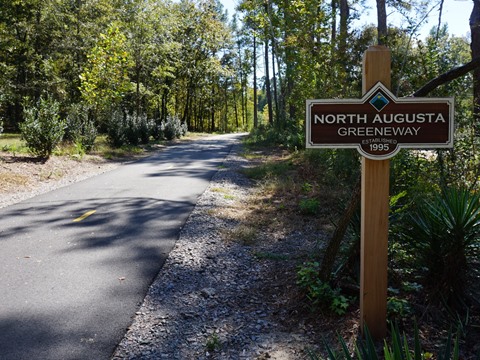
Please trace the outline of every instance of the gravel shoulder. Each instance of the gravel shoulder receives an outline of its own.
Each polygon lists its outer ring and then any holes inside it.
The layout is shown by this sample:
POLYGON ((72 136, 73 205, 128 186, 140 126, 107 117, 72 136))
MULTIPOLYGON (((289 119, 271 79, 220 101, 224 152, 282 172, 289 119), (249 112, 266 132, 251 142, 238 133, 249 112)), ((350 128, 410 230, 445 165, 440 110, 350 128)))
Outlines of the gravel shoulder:
MULTIPOLYGON (((113 355, 113 359, 306 359, 305 348, 315 348, 314 330, 302 323, 293 330, 284 324, 290 310, 282 297, 284 282, 279 280, 284 274, 278 272, 272 280, 272 261, 260 259, 259 254, 271 253, 272 242, 268 241, 252 244, 248 243, 248 229, 242 229, 242 217, 249 215, 245 206, 247 199, 255 193, 255 186, 238 171, 251 164, 239 155, 242 146, 237 145, 212 180, 210 186, 200 198, 181 232, 180 237, 160 273, 153 283, 132 324, 113 355)), ((290 245, 283 241, 283 250, 290 245)))

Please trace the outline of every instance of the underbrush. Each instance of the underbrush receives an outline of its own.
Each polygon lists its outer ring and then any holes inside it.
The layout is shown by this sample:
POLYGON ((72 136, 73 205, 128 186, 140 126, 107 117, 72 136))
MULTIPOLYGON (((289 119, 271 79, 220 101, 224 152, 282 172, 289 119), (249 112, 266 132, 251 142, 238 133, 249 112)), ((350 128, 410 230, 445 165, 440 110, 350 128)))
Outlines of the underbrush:
MULTIPOLYGON (((391 162, 391 195, 390 202, 388 318, 390 322, 398 324, 398 331, 389 334, 389 342, 400 336, 404 351, 409 346, 413 354, 417 335, 422 341, 421 358, 442 358, 449 338, 452 352, 456 343, 458 354, 447 358, 473 359, 480 355, 480 260, 480 203, 473 184, 467 187, 458 182, 458 176, 450 176, 443 170, 455 168, 455 164, 446 162, 446 155, 433 156, 429 153, 402 150, 391 162), (418 320, 418 334, 414 329, 418 320)), ((352 329, 358 330, 359 261, 360 247, 360 212, 358 207, 348 219, 347 229, 335 254, 333 266, 326 273, 322 266, 326 249, 347 208, 352 204, 352 195, 360 176, 360 158, 354 150, 293 150, 276 142, 268 147, 268 139, 276 139, 271 135, 259 136, 256 132, 246 143, 248 157, 258 164, 244 172, 258 184, 259 194, 254 203, 255 226, 266 232, 274 232, 276 227, 281 226, 292 232, 301 231, 317 238, 316 250, 300 256, 290 256, 298 260, 291 276, 284 279, 295 282, 296 291, 288 295, 297 317, 291 321, 307 321, 315 325, 319 332, 329 331, 327 344, 338 353, 342 353, 342 345, 334 339, 336 329, 342 337, 352 338, 352 329), (329 325, 338 317, 351 327, 332 329, 329 325)), ((391 352, 395 344, 376 344, 378 355, 384 346, 391 352)), ((347 344, 350 352, 354 352, 355 342, 350 340, 347 344)))

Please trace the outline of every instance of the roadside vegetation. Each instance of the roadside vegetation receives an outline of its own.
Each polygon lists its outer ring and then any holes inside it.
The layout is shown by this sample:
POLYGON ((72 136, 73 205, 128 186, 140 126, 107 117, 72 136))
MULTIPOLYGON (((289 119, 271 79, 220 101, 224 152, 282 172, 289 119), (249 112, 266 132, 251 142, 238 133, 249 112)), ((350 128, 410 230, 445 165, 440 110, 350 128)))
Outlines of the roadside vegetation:
MULTIPOLYGON (((374 359, 378 358, 405 359, 408 353, 421 355, 415 358, 476 359, 480 356, 479 342, 480 329, 480 203, 476 183, 459 182, 458 172, 465 171, 463 162, 456 165, 453 151, 423 152, 402 150, 392 161, 390 210, 388 316, 392 331, 385 343, 373 344, 352 338, 352 327, 333 329, 340 336, 325 335, 324 354, 311 353, 311 358, 346 358, 358 348, 355 359, 374 359), (454 182, 449 172, 442 172, 443 167, 453 168, 454 182), (393 353, 397 348, 395 356, 388 357, 387 352, 393 353)), ((317 237, 314 251, 287 254, 289 259, 295 259, 296 267, 290 267, 291 277, 285 277, 285 286, 295 284, 295 290, 289 295, 300 313, 295 320, 308 319, 320 329, 329 327, 331 319, 342 318, 358 329, 360 228, 360 209, 358 205, 348 222, 346 231, 334 256, 334 262, 327 266, 326 253, 334 239, 334 235, 352 199, 360 168, 360 158, 355 150, 289 150, 275 129, 263 129, 252 133, 246 141, 247 155, 257 165, 245 170, 245 174, 256 182, 259 194, 250 202, 254 220, 247 223, 259 233, 273 233, 277 227, 287 228, 286 232, 303 231, 317 237)), ((259 258, 275 258, 275 254, 263 255, 259 258)))

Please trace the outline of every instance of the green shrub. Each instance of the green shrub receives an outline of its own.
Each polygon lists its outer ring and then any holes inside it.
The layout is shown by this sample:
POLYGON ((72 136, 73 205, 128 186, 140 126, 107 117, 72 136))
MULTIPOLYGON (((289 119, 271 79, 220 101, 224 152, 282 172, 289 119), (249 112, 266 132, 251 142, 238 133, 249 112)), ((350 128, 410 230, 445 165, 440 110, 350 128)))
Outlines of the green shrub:
POLYGON ((127 114, 126 113, 126 117, 125 122, 126 120, 125 137, 126 141, 128 144, 136 146, 140 143, 140 124, 139 117, 135 115, 127 114))
POLYGON ((154 132, 155 123, 151 120, 149 120, 145 114, 140 114, 137 118, 138 135, 141 144, 148 144, 150 140, 150 137, 153 136, 154 132))
POLYGON ((341 294, 340 289, 336 288, 337 289, 332 288, 330 284, 321 280, 319 276, 320 266, 319 262, 309 262, 302 265, 297 272, 297 284, 305 291, 307 299, 311 302, 313 308, 318 308, 332 312, 338 315, 344 315, 349 305, 349 299, 341 294))
POLYGON ((167 119, 166 123, 164 124, 163 131, 164 135, 167 140, 172 140, 176 138, 179 138, 187 134, 188 129, 186 124, 182 124, 180 119, 176 116, 169 116, 167 119))
POLYGON ((128 124, 127 126, 126 116, 121 109, 115 109, 108 120, 107 125, 107 140, 110 145, 116 148, 123 146, 127 141, 126 135, 128 124))
POLYGON ((30 152, 39 157, 46 158, 50 156, 57 145, 62 141, 66 126, 66 121, 60 118, 59 111, 59 103, 49 96, 45 98, 42 96, 36 106, 26 103, 24 105, 24 113, 25 121, 20 126, 22 137, 25 141, 30 152))
POLYGON ((92 150, 98 133, 97 129, 93 120, 89 118, 89 108, 82 104, 73 104, 70 108, 67 117, 65 134, 64 138, 73 141, 80 150, 88 152, 92 150))
POLYGON ((415 211, 410 217, 410 223, 405 233, 414 251, 419 262, 419 266, 427 269, 425 279, 426 287, 433 299, 445 300, 448 304, 453 305, 461 301, 465 293, 467 274, 472 260, 478 258, 478 252, 480 228, 480 195, 471 193, 467 190, 452 188, 434 196, 432 200, 424 200, 419 203, 415 211))

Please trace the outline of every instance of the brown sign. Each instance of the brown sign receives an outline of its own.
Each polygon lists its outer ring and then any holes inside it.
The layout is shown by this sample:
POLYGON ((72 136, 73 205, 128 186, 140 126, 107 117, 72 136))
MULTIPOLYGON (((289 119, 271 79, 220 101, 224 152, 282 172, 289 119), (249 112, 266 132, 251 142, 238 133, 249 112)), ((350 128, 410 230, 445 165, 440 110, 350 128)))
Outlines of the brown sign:
POLYGON ((392 157, 402 148, 428 149, 435 148, 453 148, 454 114, 454 98, 396 98, 382 83, 378 83, 361 99, 307 100, 306 113, 306 148, 357 148, 362 155, 371 159, 386 159, 392 157))

